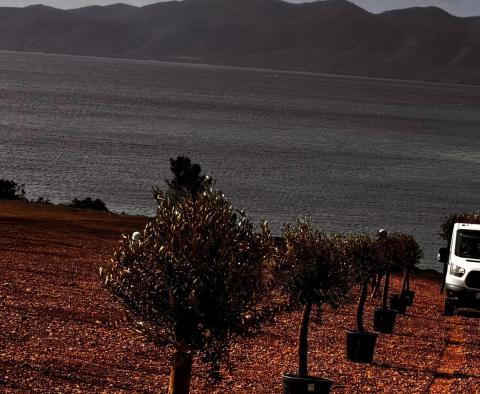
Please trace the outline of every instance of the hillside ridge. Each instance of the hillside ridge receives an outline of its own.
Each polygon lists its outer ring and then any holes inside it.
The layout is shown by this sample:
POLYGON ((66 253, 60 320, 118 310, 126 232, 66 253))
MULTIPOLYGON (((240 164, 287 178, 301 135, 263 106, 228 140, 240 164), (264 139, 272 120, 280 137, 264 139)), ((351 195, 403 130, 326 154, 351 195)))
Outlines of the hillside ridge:
POLYGON ((0 49, 10 50, 142 59, 165 60, 194 59, 204 63, 284 69, 393 78, 472 83, 480 83, 480 18, 468 18, 456 17, 437 7, 418 7, 373 14, 345 0, 331 0, 294 4, 278 0, 185 0, 164 2, 138 7, 120 3, 104 6, 93 6, 64 10, 38 5, 21 8, 0 8, 0 49))

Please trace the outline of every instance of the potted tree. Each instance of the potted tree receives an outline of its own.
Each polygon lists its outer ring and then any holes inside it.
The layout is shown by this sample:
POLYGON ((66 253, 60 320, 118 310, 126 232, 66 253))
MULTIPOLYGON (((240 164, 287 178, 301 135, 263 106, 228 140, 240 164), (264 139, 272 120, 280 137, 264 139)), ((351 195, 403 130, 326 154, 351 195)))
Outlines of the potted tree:
POLYGON ((338 306, 349 289, 347 262, 342 251, 344 244, 343 238, 339 235, 328 234, 314 228, 308 220, 301 219, 292 225, 286 225, 283 230, 283 246, 278 250, 279 274, 280 284, 293 303, 301 305, 303 309, 302 319, 299 326, 297 347, 298 355, 298 369, 296 373, 283 375, 284 392, 289 394, 318 393, 328 393, 332 384, 330 380, 312 376, 308 372, 308 332, 310 316, 314 305, 321 314, 323 304, 328 304, 334 307, 338 306))
POLYGON ((363 318, 365 305, 367 297, 369 282, 374 280, 379 272, 379 268, 376 244, 375 240, 370 236, 366 234, 350 235, 347 240, 347 254, 351 262, 353 279, 361 287, 356 314, 356 331, 347 331, 347 358, 352 361, 368 363, 372 362, 374 354, 378 334, 374 332, 369 332, 365 330, 363 318))
POLYGON ((423 252, 413 236, 406 234, 399 234, 400 242, 402 246, 403 256, 404 273, 402 283, 401 292, 401 296, 406 302, 407 306, 412 306, 415 294, 415 292, 410 289, 410 273, 413 268, 418 264, 423 256, 423 252))
MULTIPOLYGON (((406 235, 401 233, 396 233, 389 236, 388 243, 386 243, 389 268, 389 270, 399 274, 404 269, 406 262, 408 245, 405 241, 406 239, 406 235)), ((392 294, 390 298, 390 309, 401 314, 405 314, 408 304, 407 298, 403 296, 402 291, 398 294, 392 294)), ((384 306, 386 303, 386 298, 384 294, 384 306)))
POLYGON ((225 351, 225 345, 231 336, 244 333, 260 310, 254 306, 263 296, 268 277, 266 268, 269 263, 268 255, 273 241, 265 222, 261 226, 261 231, 257 232, 244 213, 235 213, 231 205, 220 192, 206 187, 201 193, 187 193, 181 198, 171 199, 157 189, 154 196, 158 205, 156 216, 145 228, 142 235, 134 240, 126 237, 114 255, 111 266, 100 271, 105 285, 124 302, 137 322, 137 327, 158 341, 173 345, 175 350, 171 369, 168 393, 173 394, 188 394, 190 387, 193 355, 199 351, 210 357, 214 370, 218 374, 218 361, 225 351))
POLYGON ((392 333, 393 331, 396 319, 397 311, 388 308, 388 296, 392 264, 392 252, 395 248, 397 243, 397 239, 395 235, 390 235, 383 229, 378 232, 378 237, 376 241, 376 248, 377 258, 384 277, 384 284, 382 298, 382 306, 374 311, 374 330, 383 333, 392 333))

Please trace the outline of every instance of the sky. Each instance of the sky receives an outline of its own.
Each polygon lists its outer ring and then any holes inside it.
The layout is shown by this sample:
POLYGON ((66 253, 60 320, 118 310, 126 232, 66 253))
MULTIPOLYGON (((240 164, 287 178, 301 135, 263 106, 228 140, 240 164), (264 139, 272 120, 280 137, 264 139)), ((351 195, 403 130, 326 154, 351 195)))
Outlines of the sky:
MULTIPOLYGON (((444 9, 453 15, 462 16, 480 16, 480 0, 349 0, 363 8, 376 13, 391 9, 420 6, 436 6, 444 9)), ((0 7, 22 7, 33 4, 39 3, 59 8, 76 8, 88 5, 104 5, 121 2, 139 6, 159 2, 159 0, 71 0, 0 0, 0 7)), ((296 3, 306 2, 304 0, 289 0, 289 2, 296 3)))

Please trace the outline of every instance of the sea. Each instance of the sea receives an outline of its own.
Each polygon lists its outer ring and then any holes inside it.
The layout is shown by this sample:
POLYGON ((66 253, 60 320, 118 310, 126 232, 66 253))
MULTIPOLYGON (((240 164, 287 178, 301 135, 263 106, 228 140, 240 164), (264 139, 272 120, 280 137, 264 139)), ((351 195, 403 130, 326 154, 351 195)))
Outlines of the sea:
POLYGON ((24 184, 28 199, 46 198, 55 203, 66 203, 77 197, 101 198, 113 212, 154 216, 156 205, 151 192, 153 186, 166 189, 165 180, 171 177, 169 159, 184 154, 200 165, 205 174, 211 175, 235 208, 245 210, 256 222, 265 217, 274 234, 280 234, 282 225, 308 215, 317 227, 330 231, 351 232, 401 231, 414 235, 424 252, 421 268, 441 270, 435 256, 443 243, 438 234, 442 219, 451 212, 479 210, 480 204, 480 87, 456 84, 397 80, 171 62, 131 60, 1 51, 0 56, 0 177, 24 184))

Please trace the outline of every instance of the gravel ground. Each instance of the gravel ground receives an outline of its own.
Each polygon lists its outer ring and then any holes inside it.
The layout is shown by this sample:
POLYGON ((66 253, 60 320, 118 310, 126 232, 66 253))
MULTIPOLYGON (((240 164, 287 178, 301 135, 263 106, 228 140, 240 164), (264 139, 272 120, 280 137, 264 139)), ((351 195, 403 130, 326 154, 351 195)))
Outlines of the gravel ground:
MULTIPOLYGON (((107 263, 115 250, 121 233, 129 233, 144 226, 146 218, 76 211, 45 205, 10 202, 0 202, 0 364, 0 392, 77 393, 164 393, 167 387, 171 349, 154 346, 133 329, 122 306, 103 288, 97 273, 99 267, 107 263)), ((418 272, 413 280, 413 288, 416 292, 415 302, 405 316, 398 316, 394 334, 381 334, 378 339, 374 362, 366 365, 349 362, 345 356, 345 332, 355 327, 355 301, 337 310, 325 310, 321 319, 313 319, 309 333, 310 347, 309 360, 310 374, 332 379, 332 393, 472 393, 480 391, 480 314, 467 311, 448 319, 441 315, 442 298, 439 292, 439 277, 432 273, 418 272)), ((283 372, 295 372, 297 326, 300 320, 300 311, 282 314, 256 334, 232 342, 229 361, 223 370, 224 380, 215 385, 204 380, 206 366, 196 357, 192 385, 192 393, 282 393, 281 376, 283 372)), ((369 300, 366 311, 366 325, 372 328, 372 314, 378 300, 369 300)), ((400 278, 393 277, 393 291, 400 289, 400 278)))

